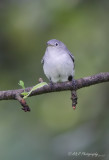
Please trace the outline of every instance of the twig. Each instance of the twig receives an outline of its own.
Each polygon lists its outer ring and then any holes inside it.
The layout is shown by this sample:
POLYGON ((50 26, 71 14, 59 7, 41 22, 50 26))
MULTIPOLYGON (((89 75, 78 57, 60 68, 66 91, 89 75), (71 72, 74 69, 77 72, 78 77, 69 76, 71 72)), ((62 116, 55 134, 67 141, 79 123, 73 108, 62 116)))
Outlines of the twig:
POLYGON ((77 94, 75 90, 74 90, 70 92, 72 93, 71 94, 72 106, 75 111, 77 103, 78 96, 77 98, 77 94))
POLYGON ((28 105, 24 99, 19 95, 16 95, 16 100, 18 100, 22 106, 23 107, 22 110, 26 111, 24 112, 29 112, 30 110, 29 106, 28 105))

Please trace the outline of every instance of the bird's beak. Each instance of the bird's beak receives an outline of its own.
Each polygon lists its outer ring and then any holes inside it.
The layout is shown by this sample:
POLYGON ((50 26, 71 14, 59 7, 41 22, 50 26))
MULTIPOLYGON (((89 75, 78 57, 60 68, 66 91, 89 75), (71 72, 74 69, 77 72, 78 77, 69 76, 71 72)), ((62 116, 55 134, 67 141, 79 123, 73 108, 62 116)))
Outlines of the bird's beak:
POLYGON ((47 46, 55 46, 51 44, 47 42, 47 46))

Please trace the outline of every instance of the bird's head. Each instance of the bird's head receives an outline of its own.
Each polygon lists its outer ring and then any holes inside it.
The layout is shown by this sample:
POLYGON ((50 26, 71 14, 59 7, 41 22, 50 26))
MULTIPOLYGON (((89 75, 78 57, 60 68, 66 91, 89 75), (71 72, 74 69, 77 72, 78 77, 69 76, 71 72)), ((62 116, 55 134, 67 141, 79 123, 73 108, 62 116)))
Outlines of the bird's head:
POLYGON ((55 39, 52 39, 47 42, 47 47, 52 47, 59 48, 63 47, 61 48, 66 48, 65 44, 60 41, 55 39))

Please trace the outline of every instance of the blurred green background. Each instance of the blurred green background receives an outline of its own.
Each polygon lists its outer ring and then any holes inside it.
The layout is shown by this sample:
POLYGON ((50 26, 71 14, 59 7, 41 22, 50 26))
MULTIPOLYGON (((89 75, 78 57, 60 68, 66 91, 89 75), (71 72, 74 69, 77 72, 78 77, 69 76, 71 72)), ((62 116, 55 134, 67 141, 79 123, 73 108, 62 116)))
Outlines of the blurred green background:
MULTIPOLYGON (((50 39, 58 39, 65 43, 70 51, 74 54, 76 64, 75 79, 95 74, 101 72, 105 72, 109 71, 109 0, 42 0, 1 0, 0 3, 0 90, 4 90, 20 88, 18 84, 19 79, 25 81, 25 86, 32 86, 38 83, 39 77, 42 77, 47 83, 48 81, 43 72, 42 66, 40 62, 44 54, 46 47, 46 42, 50 39)), ((32 97, 26 100, 31 108, 31 112, 27 113, 23 112, 19 103, 13 100, 7 101, 0 101, 0 160, 54 160, 91 159, 91 160, 100 159, 108 160, 109 146, 109 84, 105 83, 82 89, 78 91, 78 105, 76 111, 71 108, 70 91, 46 94, 32 97), (97 153, 100 155, 105 155, 104 157, 86 156, 78 156, 68 155, 75 152, 97 153)))

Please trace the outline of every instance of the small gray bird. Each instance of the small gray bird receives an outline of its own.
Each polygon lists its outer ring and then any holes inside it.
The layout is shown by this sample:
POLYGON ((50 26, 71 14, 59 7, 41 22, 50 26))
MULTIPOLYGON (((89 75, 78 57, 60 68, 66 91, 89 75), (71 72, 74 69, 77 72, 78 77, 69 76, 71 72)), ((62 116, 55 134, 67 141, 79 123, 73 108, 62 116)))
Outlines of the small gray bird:
POLYGON ((73 81, 74 73, 74 57, 70 52, 65 45, 65 44, 58 40, 54 39, 47 41, 47 47, 45 53, 45 54, 42 59, 41 62, 43 65, 43 69, 45 74, 51 83, 62 82, 69 81, 67 80, 72 81, 73 81))

